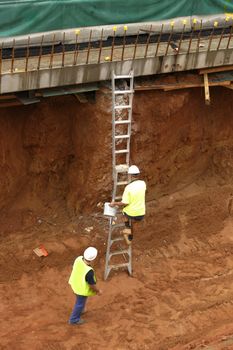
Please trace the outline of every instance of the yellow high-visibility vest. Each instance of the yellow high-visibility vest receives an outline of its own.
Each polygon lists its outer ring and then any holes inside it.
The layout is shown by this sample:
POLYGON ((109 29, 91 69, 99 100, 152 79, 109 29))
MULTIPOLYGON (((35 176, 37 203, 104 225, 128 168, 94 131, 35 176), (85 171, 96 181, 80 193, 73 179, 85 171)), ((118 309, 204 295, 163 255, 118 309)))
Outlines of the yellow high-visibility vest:
MULTIPOLYGON (((83 256, 79 256, 75 261, 73 267, 68 283, 70 284, 72 289, 74 293, 82 296, 92 296, 96 294, 96 292, 91 289, 90 285, 86 282, 85 277, 87 273, 91 270, 93 270, 92 267, 87 265, 83 260, 83 256)), ((94 273, 94 278, 96 282, 96 279, 95 275, 94 273)))
POLYGON ((122 198, 122 202, 127 205, 123 208, 123 212, 124 212, 130 216, 140 216, 145 215, 145 201, 146 183, 142 180, 135 180, 130 183, 125 187, 124 192, 122 198))

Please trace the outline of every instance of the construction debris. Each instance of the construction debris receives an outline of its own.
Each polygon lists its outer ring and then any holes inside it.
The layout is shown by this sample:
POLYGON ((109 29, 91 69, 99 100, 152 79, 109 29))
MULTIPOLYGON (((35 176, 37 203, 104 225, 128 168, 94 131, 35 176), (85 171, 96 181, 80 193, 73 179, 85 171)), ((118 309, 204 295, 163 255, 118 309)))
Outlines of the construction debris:
POLYGON ((45 256, 45 257, 48 256, 48 252, 47 251, 43 245, 40 245, 40 246, 34 249, 33 250, 33 251, 36 255, 40 257, 45 256))

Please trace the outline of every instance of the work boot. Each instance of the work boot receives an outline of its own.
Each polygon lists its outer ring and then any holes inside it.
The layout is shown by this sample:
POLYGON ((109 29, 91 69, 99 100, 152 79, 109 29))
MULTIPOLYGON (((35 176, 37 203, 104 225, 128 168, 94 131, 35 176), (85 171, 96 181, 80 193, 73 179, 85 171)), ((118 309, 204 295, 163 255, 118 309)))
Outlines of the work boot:
POLYGON ((125 223, 125 227, 128 228, 132 227, 131 226, 129 221, 126 221, 125 223))
POLYGON ((124 234, 124 237, 127 244, 130 245, 132 243, 133 235, 131 234, 124 234))
POLYGON ((81 319, 79 321, 75 322, 69 322, 70 325, 81 325, 85 323, 85 320, 81 319))
POLYGON ((129 228, 125 228, 122 232, 123 234, 127 234, 130 235, 131 233, 131 229, 129 228))

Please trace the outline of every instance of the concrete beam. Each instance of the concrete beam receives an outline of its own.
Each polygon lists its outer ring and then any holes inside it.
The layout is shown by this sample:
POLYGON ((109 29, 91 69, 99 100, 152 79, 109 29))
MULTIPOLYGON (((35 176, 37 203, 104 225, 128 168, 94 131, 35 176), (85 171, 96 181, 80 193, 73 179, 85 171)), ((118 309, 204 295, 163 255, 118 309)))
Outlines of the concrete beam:
POLYGON ((182 71, 227 65, 233 64, 233 48, 214 51, 207 51, 195 53, 172 55, 154 57, 112 62, 103 62, 105 63, 62 67, 49 69, 43 69, 25 72, 21 72, 5 73, 0 76, 0 94, 21 91, 35 90, 60 86, 80 84, 102 81, 111 79, 111 71, 114 70, 116 74, 123 75, 128 74, 133 68, 135 76, 141 76, 182 71))

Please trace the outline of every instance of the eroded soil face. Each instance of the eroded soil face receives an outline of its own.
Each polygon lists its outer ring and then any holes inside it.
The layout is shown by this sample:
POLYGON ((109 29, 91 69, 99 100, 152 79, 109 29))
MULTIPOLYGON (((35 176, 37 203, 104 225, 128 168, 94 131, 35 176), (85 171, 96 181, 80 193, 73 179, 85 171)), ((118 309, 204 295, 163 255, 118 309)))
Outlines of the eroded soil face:
POLYGON ((142 175, 148 185, 146 218, 142 224, 138 225, 133 244, 133 277, 128 277, 125 271, 112 273, 107 282, 103 281, 108 220, 102 216, 102 203, 110 199, 112 186, 111 179, 111 94, 106 88, 98 92, 95 103, 82 104, 73 96, 45 99, 40 104, 0 110, 1 129, 0 134, 0 209, 1 273, 0 277, 1 315, 0 325, 1 349, 11 350, 44 349, 63 350, 116 349, 171 349, 175 350, 200 349, 233 349, 233 202, 233 144, 232 91, 222 88, 211 90, 212 106, 205 106, 203 92, 199 89, 174 92, 153 91, 135 94, 133 119, 132 148, 132 163, 136 163, 142 170, 142 175), (79 327, 71 327, 67 322, 74 303, 74 297, 67 282, 73 261, 89 245, 97 246, 99 253, 96 263, 96 271, 103 296, 89 298, 85 317, 87 323, 79 327), (32 252, 42 242, 50 254, 40 259, 32 252))

